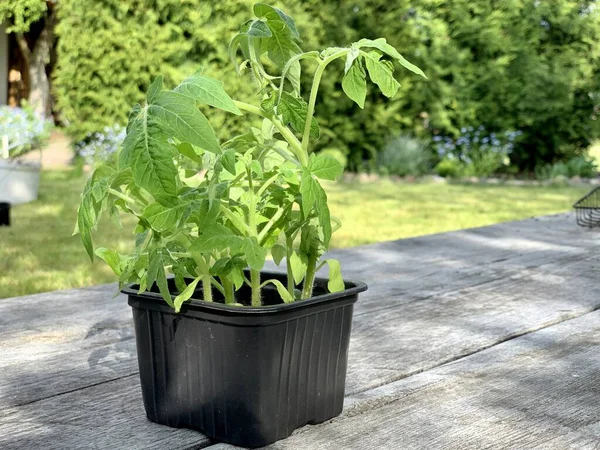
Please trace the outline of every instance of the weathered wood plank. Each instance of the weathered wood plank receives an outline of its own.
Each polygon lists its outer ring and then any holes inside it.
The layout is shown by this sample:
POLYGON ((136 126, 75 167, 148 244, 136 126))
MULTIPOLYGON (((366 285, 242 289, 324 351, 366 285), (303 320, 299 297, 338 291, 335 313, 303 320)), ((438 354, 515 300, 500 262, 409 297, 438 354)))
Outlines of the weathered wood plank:
POLYGON ((153 423, 146 419, 142 403, 138 376, 134 375, 116 380, 46 399, 20 407, 0 410, 0 449, 7 450, 43 449, 48 450, 83 449, 119 449, 128 450, 163 449, 183 450, 200 449, 210 445, 210 441, 198 432, 184 429, 175 429, 153 423))
MULTIPOLYGON (((455 362, 349 398, 343 415, 327 424, 305 427, 290 438, 267 447, 272 450, 369 449, 517 449, 597 449, 600 441, 600 412, 598 406, 600 395, 600 312, 595 312, 515 339, 455 362)), ((225 450, 235 448, 221 444, 208 448, 212 450, 225 450)))

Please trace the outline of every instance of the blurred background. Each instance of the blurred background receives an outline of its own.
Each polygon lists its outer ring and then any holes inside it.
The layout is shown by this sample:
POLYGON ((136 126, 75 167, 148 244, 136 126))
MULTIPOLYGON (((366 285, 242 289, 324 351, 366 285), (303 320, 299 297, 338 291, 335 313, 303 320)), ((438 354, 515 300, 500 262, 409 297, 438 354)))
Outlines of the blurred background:
MULTIPOLYGON (((326 71, 316 111, 322 132, 316 148, 341 160, 348 171, 340 182, 326 185, 333 214, 345 223, 331 243, 336 247, 358 245, 565 211, 598 181, 600 122, 600 7, 596 0, 374 0, 366 1, 291 0, 273 3, 295 18, 304 50, 347 45, 361 38, 385 38, 428 75, 427 81, 407 71, 397 71, 401 86, 398 95, 390 101, 371 88, 364 111, 356 106, 341 90, 343 63, 326 71)), ((228 53, 228 43, 238 26, 251 16, 252 0, 12 0, 0 2, 0 106, 0 133, 4 163, 30 167, 43 162, 38 197, 11 201, 11 226, 0 228, 0 297, 109 282, 114 278, 103 264, 90 264, 77 237, 71 237, 79 195, 91 168, 117 153, 131 106, 140 101, 153 78, 162 73, 169 88, 199 68, 222 81, 231 97, 252 101, 254 85, 236 75, 228 53)), ((208 117, 221 140, 242 129, 238 118, 213 109, 208 117)), ((124 252, 131 246, 131 236, 113 226, 103 226, 96 241, 124 252)), ((11 189, 0 163, 0 197, 11 189)))

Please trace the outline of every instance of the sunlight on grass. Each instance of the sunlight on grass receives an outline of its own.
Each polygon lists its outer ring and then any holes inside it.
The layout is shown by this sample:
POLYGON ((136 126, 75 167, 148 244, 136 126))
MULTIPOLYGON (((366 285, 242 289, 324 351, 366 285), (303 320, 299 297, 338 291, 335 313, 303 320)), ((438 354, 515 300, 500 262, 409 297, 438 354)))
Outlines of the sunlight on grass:
MULTIPOLYGON (((560 212, 568 210, 574 201, 587 191, 587 187, 545 187, 477 186, 434 184, 399 184, 384 180, 374 183, 326 183, 325 187, 328 193, 332 214, 342 220, 343 226, 333 237, 332 246, 339 248, 478 226, 560 212)), ((80 193, 86 180, 70 171, 49 171, 42 175, 39 201, 12 208, 12 227, 0 227, 0 298, 53 290, 95 285, 115 281, 115 277, 107 266, 99 260, 91 264, 77 236, 72 235, 80 193)), ((117 229, 109 219, 103 220, 94 238, 96 244, 125 252, 133 246, 132 231, 134 220, 123 217, 124 230, 117 229)))

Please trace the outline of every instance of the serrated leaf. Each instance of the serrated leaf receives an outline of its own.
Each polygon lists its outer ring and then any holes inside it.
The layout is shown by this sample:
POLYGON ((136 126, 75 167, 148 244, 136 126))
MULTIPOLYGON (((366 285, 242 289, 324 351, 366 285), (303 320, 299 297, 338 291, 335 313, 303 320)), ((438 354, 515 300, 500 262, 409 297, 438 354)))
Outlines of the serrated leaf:
POLYGON ((147 103, 152 103, 155 99, 161 90, 162 90, 163 78, 162 76, 157 76, 150 86, 148 90, 146 95, 146 99, 147 103))
POLYGON ((334 181, 338 177, 343 173, 343 166, 336 159, 331 156, 323 154, 320 154, 310 160, 309 165, 309 171, 318 178, 334 181))
POLYGON ((190 299, 194 293, 196 289, 198 283, 201 279, 201 277, 197 277, 185 288, 186 289, 174 298, 173 304, 176 313, 179 313, 181 308, 182 304, 190 299))
POLYGON ((190 248, 190 252, 195 253, 203 253, 210 252, 214 250, 222 251, 228 248, 234 253, 240 249, 242 244, 241 238, 235 236, 229 228, 219 224, 212 224, 202 230, 202 234, 197 238, 195 239, 190 248))
POLYGON ((271 37, 272 33, 266 23, 260 20, 254 20, 249 23, 247 30, 243 33, 249 36, 254 38, 258 38, 271 37))
POLYGON ((150 225, 152 229, 158 232, 163 232, 169 230, 176 230, 179 225, 184 219, 184 215, 188 207, 187 203, 178 204, 172 207, 165 206, 158 203, 152 203, 143 211, 143 215, 150 225))
POLYGON ((323 233, 323 244, 326 250, 328 249, 332 233, 330 210, 329 209, 327 200, 327 196, 325 192, 318 182, 314 181, 317 185, 316 192, 316 203, 318 219, 322 229, 323 233))
POLYGON ((342 82, 342 88, 345 94, 352 100, 357 103, 360 108, 364 108, 367 90, 366 85, 366 74, 360 63, 359 65, 357 59, 344 76, 342 82))
MULTIPOLYGON (((269 58, 279 69, 283 70, 290 59, 294 56, 303 52, 295 41, 299 38, 298 32, 292 18, 288 16, 280 10, 271 6, 259 3, 254 5, 254 12, 257 17, 266 19, 266 23, 272 33, 272 37, 265 37, 261 39, 264 50, 266 50, 269 58)), ((297 60, 291 66, 286 74, 286 76, 293 86, 295 91, 299 93, 300 87, 300 78, 301 68, 300 64, 297 60)))
POLYGON ((145 189, 159 202, 166 205, 172 204, 176 199, 177 184, 176 186, 177 171, 173 162, 171 147, 167 141, 163 131, 150 120, 146 108, 141 116, 132 126, 124 141, 119 160, 119 169, 131 168, 136 185, 145 189))
POLYGON ((290 303, 294 301, 293 297, 280 281, 275 279, 271 279, 264 281, 260 286, 264 286, 269 283, 275 285, 276 288, 280 296, 284 302, 285 303, 290 303))
POLYGON ((150 253, 148 263, 148 269, 146 274, 147 278, 147 288, 150 289, 154 283, 158 287, 162 297, 172 308, 174 306, 173 301, 169 290, 164 266, 164 262, 162 252, 157 249, 153 249, 150 253))
POLYGON ((267 250, 259 245, 257 239, 252 237, 253 238, 246 238, 244 241, 243 247, 247 262, 250 267, 255 270, 261 270, 264 266, 267 253, 267 250))
POLYGON ((300 191, 302 198, 302 210, 306 218, 310 212, 316 201, 317 195, 317 183, 311 174, 307 169, 303 169, 302 175, 301 176, 300 191))
POLYGON ((95 254, 100 258, 106 262, 111 268, 116 275, 119 276, 122 274, 121 259, 120 255, 113 251, 103 247, 100 247, 95 250, 95 254))
POLYGON ((241 111, 235 106, 234 102, 224 89, 222 81, 197 73, 185 79, 174 91, 193 99, 197 102, 209 105, 237 115, 242 115, 241 111))
MULTIPOLYGON (((276 107, 276 113, 282 117, 282 121, 286 124, 290 124, 292 128, 299 133, 303 133, 308 111, 308 104, 301 98, 295 97, 287 92, 282 92, 280 101, 276 107)), ((318 139, 320 134, 320 129, 317 121, 315 117, 312 117, 310 132, 310 137, 314 139, 318 139)))
POLYGON ((404 67, 412 72, 421 76, 427 79, 427 77, 421 69, 408 61, 393 47, 389 44, 387 42, 385 38, 380 38, 375 40, 366 39, 362 39, 355 44, 358 48, 365 47, 375 48, 381 51, 396 60, 400 64, 404 67))
POLYGON ((235 176, 237 172, 236 169, 236 154, 235 150, 226 150, 221 157, 221 161, 223 168, 233 175, 235 176))
POLYGON ((291 255, 289 261, 286 263, 290 265, 295 284, 300 284, 305 277, 308 265, 306 254, 294 251, 291 255))
POLYGON ((377 84, 383 94, 389 98, 394 96, 397 92, 400 85, 394 78, 391 68, 383 61, 379 60, 380 56, 377 52, 369 52, 368 56, 365 57, 366 66, 370 77, 373 82, 377 84))
POLYGON ((275 264, 280 265, 281 262, 286 255, 286 248, 280 244, 276 244, 270 249, 273 260, 275 264))
POLYGON ((260 18, 264 18, 270 21, 275 22, 282 21, 295 39, 299 39, 299 34, 296 27, 295 22, 291 17, 281 10, 266 4, 260 3, 256 3, 253 9, 256 16, 260 18))
POLYGON ((339 292, 345 290, 345 284, 342 277, 340 264, 338 260, 332 259, 328 259, 325 261, 329 267, 329 271, 328 290, 331 292, 339 292))
POLYGON ((198 109, 193 101, 189 97, 176 92, 166 91, 158 94, 154 102, 147 107, 149 115, 156 120, 157 125, 166 133, 182 142, 187 142, 208 151, 219 154, 221 150, 214 131, 206 118, 198 109))

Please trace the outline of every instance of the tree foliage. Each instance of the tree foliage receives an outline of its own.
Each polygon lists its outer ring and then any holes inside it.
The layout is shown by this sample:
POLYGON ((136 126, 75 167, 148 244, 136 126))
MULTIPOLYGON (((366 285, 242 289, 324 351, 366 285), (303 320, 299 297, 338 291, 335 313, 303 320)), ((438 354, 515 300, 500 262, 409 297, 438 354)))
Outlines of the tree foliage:
POLYGON ((15 32, 22 33, 28 32, 32 24, 43 18, 47 10, 47 0, 11 0, 9 1, 0 2, 0 23, 8 23, 6 30, 9 33, 15 32))
MULTIPOLYGON (((523 170, 578 153, 600 134, 600 9, 595 1, 575 0, 532 1, 528 0, 397 0, 360 0, 349 2, 310 0, 289 0, 283 6, 295 19, 305 47, 318 48, 353 42, 364 36, 372 39, 381 36, 427 72, 429 81, 403 73, 399 79, 398 94, 390 101, 371 85, 365 93, 372 106, 364 111, 354 100, 345 96, 342 87, 351 85, 353 77, 342 83, 343 61, 323 77, 323 89, 335 93, 317 105, 321 136, 317 144, 322 148, 335 148, 348 155, 350 169, 361 169, 366 161, 373 161, 390 137, 405 131, 425 139, 434 135, 457 136, 461 128, 481 125, 493 132, 523 130, 510 159, 523 170)), ((75 138, 126 120, 128 105, 140 101, 155 74, 164 73, 168 83, 181 81, 183 74, 202 66, 206 74, 227 82, 231 94, 244 99, 254 94, 249 79, 234 80, 233 69, 229 69, 228 41, 252 2, 245 0, 206 2, 198 0, 62 0, 59 53, 56 89, 60 108, 75 138)), ((212 122, 220 139, 240 131, 239 120, 222 114, 212 122)), ((313 76, 309 69, 304 77, 313 76)))

